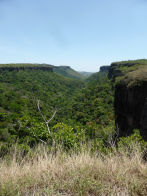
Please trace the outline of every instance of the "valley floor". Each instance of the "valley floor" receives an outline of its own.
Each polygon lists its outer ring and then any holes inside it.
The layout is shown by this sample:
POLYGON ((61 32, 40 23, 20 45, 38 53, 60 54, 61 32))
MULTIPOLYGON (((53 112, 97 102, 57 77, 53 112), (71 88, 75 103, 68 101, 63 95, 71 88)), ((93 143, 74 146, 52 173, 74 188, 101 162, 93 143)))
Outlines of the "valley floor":
POLYGON ((20 154, 14 152, 12 156, 1 160, 0 165, 0 195, 6 195, 10 196, 19 195, 29 196, 33 195, 35 196, 39 195, 46 196, 44 195, 57 196, 100 196, 143 196, 147 195, 147 163, 142 160, 142 156, 138 149, 128 155, 127 151, 116 151, 114 148, 114 152, 106 155, 100 153, 92 154, 87 150, 83 150, 79 153, 66 153, 59 151, 55 154, 51 152, 48 154, 44 147, 39 149, 35 150, 34 154, 21 158, 20 154))

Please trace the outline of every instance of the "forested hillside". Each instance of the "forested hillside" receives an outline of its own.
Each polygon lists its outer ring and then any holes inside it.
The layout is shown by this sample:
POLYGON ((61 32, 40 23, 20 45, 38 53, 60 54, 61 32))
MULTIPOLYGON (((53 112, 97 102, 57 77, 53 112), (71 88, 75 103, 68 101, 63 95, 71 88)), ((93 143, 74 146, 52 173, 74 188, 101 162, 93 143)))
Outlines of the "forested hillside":
POLYGON ((68 78, 76 79, 81 80, 85 78, 85 76, 84 76, 78 72, 74 70, 69 66, 56 66, 49 64, 38 64, 24 63, 20 63, 22 64, 16 63, 18 64, 0 64, 0 71, 8 70, 10 71, 17 70, 15 71, 22 70, 44 70, 57 73, 60 75, 64 76, 68 78))
POLYGON ((45 139, 44 131, 46 128, 41 115, 37 107, 37 100, 40 100, 40 109, 46 119, 50 119, 56 109, 57 112, 49 127, 54 127, 57 123, 64 123, 70 126, 74 127, 78 126, 86 130, 90 130, 89 127, 97 130, 99 126, 101 128, 113 123, 113 92, 109 81, 107 77, 107 73, 98 73, 93 75, 89 80, 83 81, 67 78, 55 73, 51 70, 49 70, 47 65, 42 66, 36 65, 31 66, 30 64, 26 65, 24 64, 20 65, 1 65, 0 80, 0 133, 0 140, 3 142, 15 143, 17 140, 19 143, 28 142, 31 146, 35 142, 39 141, 40 137, 45 139), (38 135, 36 138, 36 132, 38 135))
POLYGON ((81 80, 87 77, 84 76, 84 75, 72 69, 71 67, 67 66, 53 66, 53 71, 61 75, 69 78, 81 80))
POLYGON ((86 87, 81 90, 74 100, 75 102, 73 105, 73 116, 75 116, 76 121, 81 123, 85 125, 90 123, 95 124, 102 126, 105 126, 112 122, 114 118, 113 113, 113 90, 112 90, 110 82, 107 76, 107 73, 103 72, 98 72, 89 77, 86 81, 86 87))
POLYGON ((91 72, 79 71, 80 74, 86 77, 88 77, 92 75, 93 74, 95 73, 93 72, 91 72))

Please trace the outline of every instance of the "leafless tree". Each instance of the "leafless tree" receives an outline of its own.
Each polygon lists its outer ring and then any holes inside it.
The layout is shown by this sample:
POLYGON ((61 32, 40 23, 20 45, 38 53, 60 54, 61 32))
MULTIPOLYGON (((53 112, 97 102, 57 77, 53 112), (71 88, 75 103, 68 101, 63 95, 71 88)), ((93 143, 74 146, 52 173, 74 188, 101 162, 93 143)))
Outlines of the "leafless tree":
MULTIPOLYGON (((45 115, 44 117, 43 113, 40 108, 40 100, 37 100, 37 107, 45 124, 47 128, 49 136, 50 134, 51 136, 51 132, 50 129, 49 124, 54 117, 55 117, 57 110, 56 108, 55 111, 53 113, 52 117, 48 120, 46 120, 45 115)), ((46 142, 40 139, 39 139, 41 142, 46 143, 46 142)), ((53 138, 51 139, 53 139, 53 143, 55 144, 55 142, 53 138)), ((38 137, 36 135, 33 136, 38 137)))
POLYGON ((50 121, 54 118, 57 111, 56 108, 52 116, 49 120, 46 120, 40 108, 40 100, 37 100, 37 106, 40 113, 43 119, 48 131, 49 135, 51 134, 50 128, 49 125, 50 121))

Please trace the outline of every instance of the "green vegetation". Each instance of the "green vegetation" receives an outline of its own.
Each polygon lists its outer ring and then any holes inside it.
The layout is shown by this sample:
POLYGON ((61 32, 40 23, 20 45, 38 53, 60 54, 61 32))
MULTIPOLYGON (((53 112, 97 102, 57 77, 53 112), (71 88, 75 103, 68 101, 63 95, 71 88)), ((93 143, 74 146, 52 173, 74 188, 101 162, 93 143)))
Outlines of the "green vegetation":
POLYGON ((116 80, 116 83, 123 83, 127 84, 128 87, 131 86, 137 85, 144 81, 147 81, 147 61, 146 59, 142 59, 140 60, 128 61, 124 61, 120 62, 112 63, 110 73, 110 78, 112 78, 116 80))
MULTIPOLYGON (((5 69, 0 72, 0 140, 2 145, 1 156, 3 156, 13 144, 17 142, 20 147, 28 149, 30 147, 32 147, 42 140, 49 143, 51 146, 53 141, 47 132, 47 129, 43 120, 37 107, 37 100, 40 100, 40 107, 43 114, 46 119, 50 119, 54 111, 56 108, 57 113, 49 125, 52 131, 58 124, 56 123, 64 123, 65 128, 71 126, 71 128, 67 128, 66 134, 72 130, 76 133, 79 132, 88 140, 97 137, 104 127, 107 127, 108 131, 114 125, 113 104, 113 92, 109 81, 106 74, 102 73, 92 76, 89 82, 80 81, 68 78, 47 70, 26 69, 10 70, 5 69)), ((82 140, 82 138, 73 138, 67 142, 82 140)), ((26 64, 17 65, 11 65, 11 67, 22 67, 26 64)), ((58 133, 55 131, 53 138, 59 138, 58 133)), ((26 67, 31 67, 30 65, 26 65, 26 67)), ((77 145, 79 145, 76 141, 77 145)))
POLYGON ((61 75, 69 78, 81 80, 85 78, 85 76, 74 70, 68 66, 57 66, 59 67, 55 66, 53 67, 53 71, 61 75))
POLYGON ((93 72, 91 72, 79 71, 80 74, 86 77, 88 77, 92 75, 93 74, 95 73, 93 72))
POLYGON ((41 101, 41 108, 46 117, 49 118, 52 114, 52 110, 53 112, 56 107, 58 111, 52 123, 52 124, 56 124, 57 122, 61 122, 69 118, 64 116, 70 106, 72 97, 79 89, 83 87, 83 83, 72 79, 65 78, 55 73, 48 71, 39 70, 34 70, 6 71, 7 70, 0 72, 0 133, 1 141, 11 143, 15 143, 19 139, 20 143, 27 142, 27 141, 32 144, 34 140, 34 136, 31 135, 29 127, 30 128, 35 126, 41 129, 42 125, 42 121, 43 121, 37 108, 37 100, 40 99, 41 101))
POLYGON ((114 100, 114 92, 112 88, 111 82, 108 78, 108 72, 99 72, 94 74, 87 79, 81 80, 78 75, 74 75, 70 68, 61 66, 58 70, 48 65, 35 65, 15 64, 10 67, 18 69, 7 69, 8 65, 4 65, 0 67, 0 167, 0 195, 104 195, 130 195, 143 196, 147 194, 146 184, 147 172, 147 166, 145 162, 145 151, 147 144, 142 138, 136 129, 131 136, 124 138, 118 138, 115 132, 113 104, 114 100), (78 78, 72 79, 68 77, 78 78))
POLYGON ((9 67, 19 67, 17 68, 25 67, 23 68, 30 67, 53 67, 53 65, 47 64, 39 64, 35 63, 37 64, 27 63, 17 63, 13 64, 0 64, 0 68, 9 67))
POLYGON ((83 144, 77 148, 73 148, 70 152, 66 152, 59 146, 55 149, 53 148, 49 149, 48 146, 39 146, 34 149, 31 149, 29 153, 25 156, 23 155, 23 151, 17 150, 17 147, 11 149, 11 153, 0 162, 0 195, 6 195, 10 196, 21 195, 51 195, 49 196, 58 195, 64 196, 65 195, 91 195, 95 196, 100 195, 111 195, 115 196, 120 195, 126 195, 143 196, 147 195, 147 163, 142 160, 142 148, 138 142, 141 138, 135 134, 125 139, 121 139, 118 144, 118 148, 112 146, 107 149, 107 153, 101 152, 99 149, 93 153, 91 153, 91 145, 85 145, 83 144), (134 142, 133 138, 136 138, 134 142))
POLYGON ((28 65, 28 63, 24 64, 26 63, 23 63, 19 64, 0 64, 0 70, 2 71, 7 70, 11 71, 16 70, 16 71, 21 70, 27 70, 25 69, 33 70, 31 69, 36 70, 41 70, 54 72, 61 75, 66 77, 69 78, 81 80, 85 78, 83 75, 69 67, 70 66, 55 66, 48 64, 33 64, 29 63, 28 65))
POLYGON ((111 87, 111 85, 107 77, 107 74, 99 72, 90 76, 89 81, 86 87, 82 89, 78 96, 75 97, 75 102, 73 105, 73 115, 78 122, 80 122, 85 125, 87 124, 104 126, 104 127, 109 124, 114 120, 113 109, 113 91, 111 87))
POLYGON ((86 82, 97 82, 97 80, 99 84, 101 81, 101 83, 105 83, 108 81, 105 81, 109 78, 107 78, 108 72, 97 72, 93 74, 84 80, 88 81, 86 82))

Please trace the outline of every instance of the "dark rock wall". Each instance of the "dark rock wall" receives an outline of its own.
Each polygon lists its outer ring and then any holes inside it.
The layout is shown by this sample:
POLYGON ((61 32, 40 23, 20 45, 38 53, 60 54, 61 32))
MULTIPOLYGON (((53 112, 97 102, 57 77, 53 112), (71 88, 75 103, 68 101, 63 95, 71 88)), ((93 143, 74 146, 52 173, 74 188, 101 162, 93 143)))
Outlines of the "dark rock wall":
POLYGON ((26 70, 40 70, 53 72, 53 68, 49 67, 33 67, 29 66, 31 67, 0 67, 0 71, 13 71, 26 70))
POLYGON ((100 72, 109 72, 110 66, 101 66, 100 68, 100 72))
POLYGON ((147 139, 147 83, 145 80, 143 83, 138 86, 128 87, 124 84, 117 84, 115 88, 115 103, 114 105, 115 109, 116 125, 119 129, 119 135, 122 136, 126 136, 132 133, 133 129, 140 129, 141 134, 146 141, 147 139))

